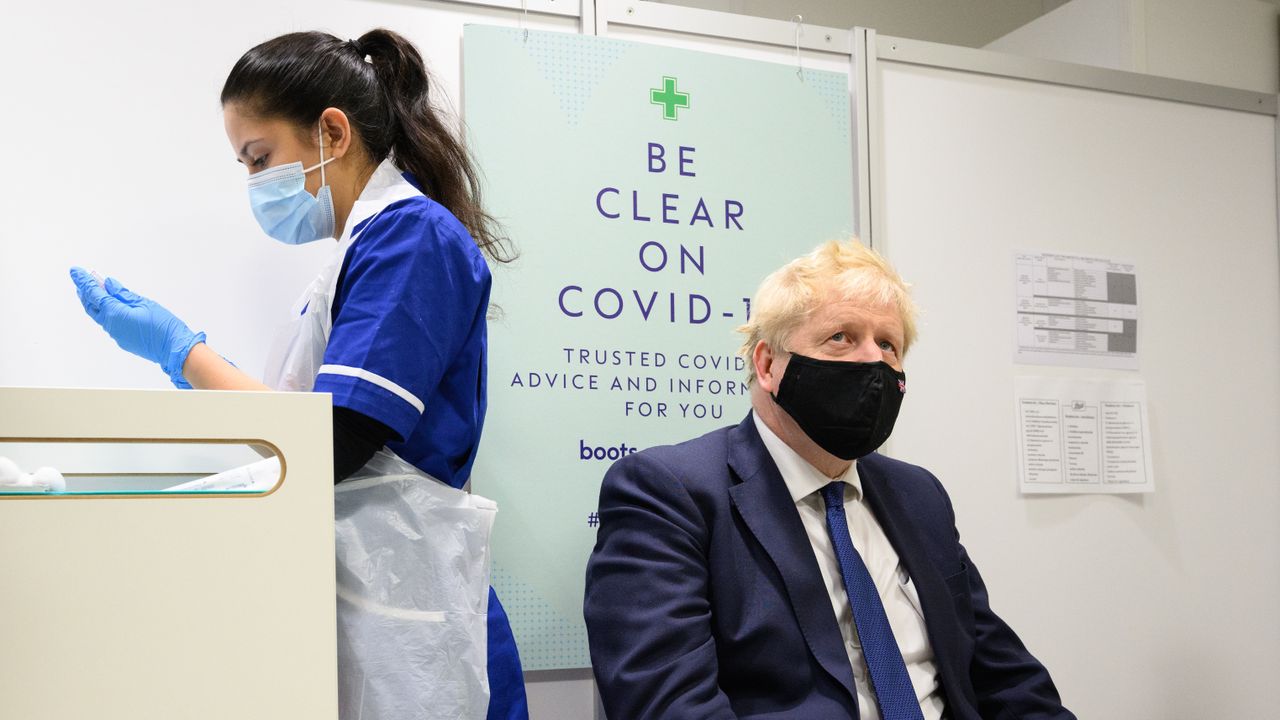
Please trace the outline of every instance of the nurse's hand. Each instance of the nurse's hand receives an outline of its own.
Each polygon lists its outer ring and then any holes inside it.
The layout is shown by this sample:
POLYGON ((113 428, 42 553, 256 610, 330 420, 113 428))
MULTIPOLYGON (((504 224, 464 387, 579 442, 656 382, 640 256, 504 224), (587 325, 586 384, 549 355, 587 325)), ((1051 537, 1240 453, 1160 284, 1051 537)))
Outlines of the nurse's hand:
POLYGON ((108 278, 103 286, 87 271, 79 267, 73 267, 70 273, 85 311, 125 350, 160 365, 176 387, 191 388, 183 376, 183 365, 194 346, 205 341, 205 333, 193 333, 188 326, 159 304, 128 290, 113 278, 108 278))

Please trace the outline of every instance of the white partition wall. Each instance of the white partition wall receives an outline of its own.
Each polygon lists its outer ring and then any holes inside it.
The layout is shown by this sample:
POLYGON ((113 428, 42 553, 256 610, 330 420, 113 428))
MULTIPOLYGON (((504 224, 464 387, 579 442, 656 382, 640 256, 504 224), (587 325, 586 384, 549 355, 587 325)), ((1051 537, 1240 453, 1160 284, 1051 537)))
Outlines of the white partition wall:
POLYGON ((873 239, 912 284, 923 313, 919 342, 906 360, 911 389, 888 453, 933 469, 952 494, 964 543, 987 580, 994 607, 1049 667, 1067 703, 1082 718, 1150 718, 1271 717, 1274 699, 1246 689, 1269 687, 1280 666, 1273 649, 1280 640, 1280 521, 1280 261, 1277 257, 1275 98, 1130 75, 868 35, 873 239), (1151 496, 1018 496, 1012 382, 1021 374, 1146 380, 1156 488, 1151 496), (1013 364, 1014 249, 1055 251, 1134 261, 1138 271, 1140 369, 1133 372, 1013 364), (1056 80, 1181 97, 1181 101, 1058 84, 1056 80))

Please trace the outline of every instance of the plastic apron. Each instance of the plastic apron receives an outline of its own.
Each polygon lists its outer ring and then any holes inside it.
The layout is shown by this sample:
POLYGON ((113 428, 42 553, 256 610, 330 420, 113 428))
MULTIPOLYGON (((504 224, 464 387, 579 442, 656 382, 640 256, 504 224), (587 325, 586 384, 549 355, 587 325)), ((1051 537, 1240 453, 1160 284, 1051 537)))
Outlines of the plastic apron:
MULTIPOLYGON (((384 447, 359 472, 335 487, 339 695, 340 717, 344 720, 460 719, 485 717, 489 702, 487 671, 487 619, 490 572, 489 540, 497 506, 492 501, 454 488, 431 477, 384 447)), ((290 326, 282 332, 268 361, 266 384, 280 390, 311 392, 331 331, 331 309, 340 270, 351 243, 349 227, 399 199, 419 194, 386 162, 375 173, 352 212, 334 261, 320 273, 296 304, 290 326)))

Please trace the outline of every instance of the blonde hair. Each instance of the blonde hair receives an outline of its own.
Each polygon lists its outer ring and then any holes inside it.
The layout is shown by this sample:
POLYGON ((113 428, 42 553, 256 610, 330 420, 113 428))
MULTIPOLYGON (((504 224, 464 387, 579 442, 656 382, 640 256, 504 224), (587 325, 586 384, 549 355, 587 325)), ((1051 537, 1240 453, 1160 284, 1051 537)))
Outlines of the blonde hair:
POLYGON ((875 251, 862 245, 855 237, 845 241, 828 241, 770 274, 760 285, 752 302, 750 320, 736 330, 746 336, 738 354, 746 359, 750 382, 756 378, 752 356, 755 346, 762 340, 776 350, 783 350, 789 336, 833 291, 844 299, 857 299, 875 305, 895 307, 900 317, 904 333, 902 353, 903 358, 916 338, 916 307, 910 296, 909 287, 887 261, 875 251))

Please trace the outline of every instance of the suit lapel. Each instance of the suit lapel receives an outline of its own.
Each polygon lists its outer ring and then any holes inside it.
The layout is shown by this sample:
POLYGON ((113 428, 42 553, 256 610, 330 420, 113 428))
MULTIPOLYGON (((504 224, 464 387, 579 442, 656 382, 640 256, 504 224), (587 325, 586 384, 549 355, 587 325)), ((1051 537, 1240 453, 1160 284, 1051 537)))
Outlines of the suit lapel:
POLYGON ((730 431, 729 465, 741 481, 729 489, 731 500, 750 532, 765 550, 781 576, 807 645, 821 666, 856 699, 852 671, 839 628, 810 543, 797 509, 776 466, 764 445, 749 414, 744 422, 730 431))
POLYGON ((949 677, 956 668, 960 655, 957 640, 959 630, 954 606, 944 580, 930 559, 923 542, 912 524, 888 478, 877 465, 872 455, 859 460, 857 466, 864 493, 872 510, 911 578, 920 599, 929 638, 945 688, 959 688, 956 682, 960 678, 949 677))

